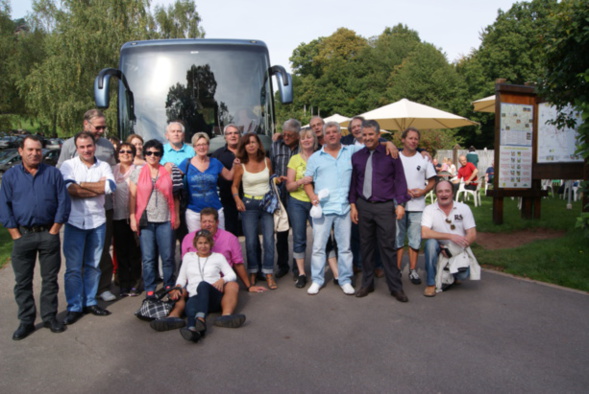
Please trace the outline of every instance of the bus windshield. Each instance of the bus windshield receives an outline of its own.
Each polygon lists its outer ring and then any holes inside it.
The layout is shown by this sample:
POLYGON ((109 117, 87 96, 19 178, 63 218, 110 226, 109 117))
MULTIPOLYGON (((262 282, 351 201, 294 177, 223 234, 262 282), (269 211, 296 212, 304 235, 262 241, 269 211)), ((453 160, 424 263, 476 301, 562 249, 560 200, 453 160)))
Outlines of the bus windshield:
POLYGON ((242 131, 270 135, 274 132, 271 79, 269 73, 269 60, 266 47, 260 45, 201 44, 188 40, 175 45, 126 45, 121 51, 121 70, 125 75, 134 96, 136 121, 129 120, 123 87, 119 91, 119 115, 122 139, 131 133, 141 134, 146 141, 153 138, 163 140, 166 126, 169 121, 180 120, 185 124, 187 142, 195 132, 205 131, 212 137, 223 134, 223 127, 230 123, 236 124, 242 131))

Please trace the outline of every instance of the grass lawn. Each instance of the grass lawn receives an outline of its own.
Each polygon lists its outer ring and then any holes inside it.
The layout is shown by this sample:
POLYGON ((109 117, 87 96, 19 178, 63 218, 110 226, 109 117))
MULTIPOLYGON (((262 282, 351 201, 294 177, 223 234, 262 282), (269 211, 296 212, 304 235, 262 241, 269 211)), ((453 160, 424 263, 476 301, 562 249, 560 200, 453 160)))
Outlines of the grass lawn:
POLYGON ((5 228, 0 226, 0 268, 2 268, 9 262, 12 249, 12 239, 8 232, 5 228))
POLYGON ((486 264, 499 267, 505 272, 516 275, 589 292, 589 240, 583 236, 580 230, 574 228, 575 221, 581 210, 581 202, 575 202, 572 210, 566 210, 566 201, 558 198, 548 198, 542 200, 541 220, 522 220, 517 205, 517 200, 504 199, 504 224, 499 226, 492 223, 492 199, 488 197, 482 197, 482 206, 476 208, 469 203, 473 211, 477 225, 477 230, 483 232, 505 232, 510 233, 516 231, 537 228, 544 228, 562 230, 566 231, 563 237, 552 239, 535 241, 512 249, 486 250, 476 244, 473 249, 480 264, 486 264))

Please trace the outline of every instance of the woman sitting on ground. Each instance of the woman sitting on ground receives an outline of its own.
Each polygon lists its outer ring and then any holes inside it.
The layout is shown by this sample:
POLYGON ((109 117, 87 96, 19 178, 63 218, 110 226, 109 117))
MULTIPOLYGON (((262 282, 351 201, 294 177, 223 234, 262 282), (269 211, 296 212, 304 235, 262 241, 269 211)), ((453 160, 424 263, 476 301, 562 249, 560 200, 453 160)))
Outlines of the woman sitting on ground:
POLYGON ((178 298, 182 288, 186 287, 189 297, 186 303, 185 311, 187 318, 187 327, 182 328, 180 332, 183 338, 189 341, 197 342, 206 332, 206 318, 209 312, 220 312, 225 283, 236 281, 236 275, 222 254, 211 252, 214 243, 212 234, 206 230, 200 230, 195 235, 193 244, 198 252, 189 252, 184 255, 183 261, 176 284, 179 289, 171 292, 170 297, 178 298))

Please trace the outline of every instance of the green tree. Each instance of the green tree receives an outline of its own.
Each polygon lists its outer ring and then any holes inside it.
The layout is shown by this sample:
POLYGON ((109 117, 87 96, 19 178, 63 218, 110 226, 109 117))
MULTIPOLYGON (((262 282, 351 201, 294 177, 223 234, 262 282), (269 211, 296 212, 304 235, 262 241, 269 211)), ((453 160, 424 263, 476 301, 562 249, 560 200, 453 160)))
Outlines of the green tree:
MULTIPOLYGON (((570 113, 564 110, 569 104, 582 114, 583 123, 577 126, 579 134, 578 152, 589 161, 589 51, 589 8, 585 0, 563 0, 549 19, 547 34, 543 43, 544 53, 543 61, 544 73, 540 91, 542 96, 556 105, 560 112, 558 122, 561 127, 566 124, 571 125, 570 113)), ((589 212, 583 212, 577 221, 577 227, 582 229, 589 238, 589 212)), ((582 186, 585 197, 589 192, 589 182, 583 182, 582 186)))

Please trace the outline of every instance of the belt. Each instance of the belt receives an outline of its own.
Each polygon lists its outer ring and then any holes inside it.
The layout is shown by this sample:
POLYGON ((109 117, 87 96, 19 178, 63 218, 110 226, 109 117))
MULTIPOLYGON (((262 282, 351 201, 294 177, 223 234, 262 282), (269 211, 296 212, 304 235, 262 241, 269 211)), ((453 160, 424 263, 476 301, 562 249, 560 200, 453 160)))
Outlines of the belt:
POLYGON ((362 197, 359 198, 366 202, 372 204, 380 204, 389 203, 393 201, 394 200, 380 201, 371 201, 366 199, 362 197))
POLYGON ((263 194, 262 196, 255 196, 247 194, 244 194, 244 197, 248 199, 258 200, 262 200, 264 198, 263 194))
POLYGON ((48 231, 50 230, 51 226, 33 226, 29 227, 25 226, 19 226, 19 230, 21 234, 34 233, 38 233, 48 231))

